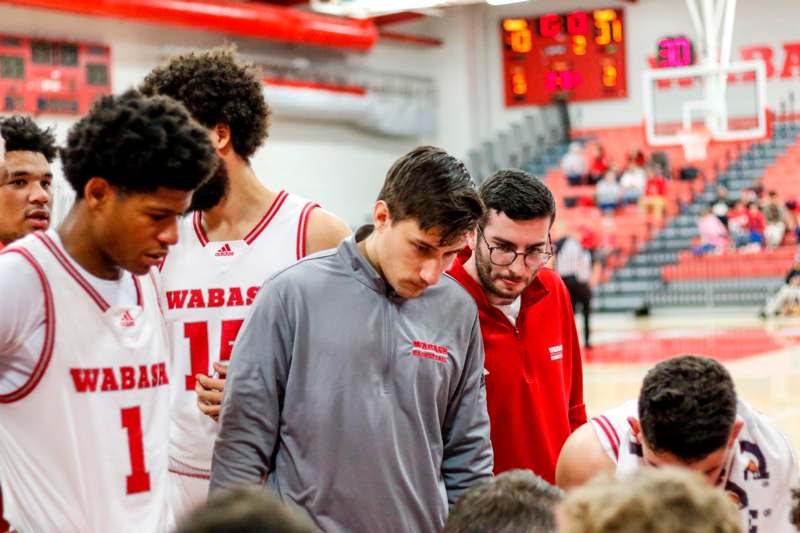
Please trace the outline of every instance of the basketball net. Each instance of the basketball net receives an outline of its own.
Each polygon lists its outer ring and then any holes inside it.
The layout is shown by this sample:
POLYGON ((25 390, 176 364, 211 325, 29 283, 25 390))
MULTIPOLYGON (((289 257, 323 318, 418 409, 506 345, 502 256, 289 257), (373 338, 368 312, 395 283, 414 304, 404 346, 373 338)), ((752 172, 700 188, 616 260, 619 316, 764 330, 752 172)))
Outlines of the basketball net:
POLYGON ((707 155, 707 149, 711 139, 711 132, 705 127, 699 127, 694 129, 688 128, 683 128, 678 132, 677 136, 683 148, 686 162, 701 161, 706 159, 707 155))

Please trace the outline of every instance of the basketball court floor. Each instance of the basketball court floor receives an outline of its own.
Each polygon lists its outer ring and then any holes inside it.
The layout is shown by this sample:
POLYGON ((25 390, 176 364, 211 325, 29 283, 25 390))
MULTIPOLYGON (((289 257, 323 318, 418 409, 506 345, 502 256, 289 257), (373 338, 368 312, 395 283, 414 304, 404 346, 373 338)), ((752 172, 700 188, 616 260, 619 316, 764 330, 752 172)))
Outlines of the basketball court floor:
POLYGON ((715 357, 726 365, 733 377, 740 397, 771 418, 790 439, 795 449, 800 449, 800 317, 784 317, 765 320, 758 318, 756 309, 706 309, 689 308, 659 312, 647 318, 635 319, 628 315, 596 315, 592 317, 592 348, 584 353, 584 381, 585 399, 589 417, 637 396, 642 377, 652 365, 671 356, 688 353, 715 357))

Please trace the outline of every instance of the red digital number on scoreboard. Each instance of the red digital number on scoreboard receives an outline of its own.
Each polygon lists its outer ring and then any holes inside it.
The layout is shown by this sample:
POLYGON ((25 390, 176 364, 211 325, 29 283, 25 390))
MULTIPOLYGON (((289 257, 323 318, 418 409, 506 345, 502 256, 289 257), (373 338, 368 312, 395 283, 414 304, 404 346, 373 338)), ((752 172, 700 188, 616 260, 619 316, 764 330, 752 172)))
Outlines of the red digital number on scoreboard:
POLYGON ((619 9, 597 9, 592 11, 580 10, 565 14, 548 13, 535 18, 515 18, 502 20, 502 33, 505 93, 506 106, 539 105, 550 103, 555 99, 579 101, 627 97, 623 11, 619 9))
POLYGON ((110 63, 110 49, 106 46, 69 42, 64 42, 5 35, 0 35, 0 112, 21 112, 38 114, 45 113, 75 115, 86 113, 95 99, 102 95, 111 94, 110 63))

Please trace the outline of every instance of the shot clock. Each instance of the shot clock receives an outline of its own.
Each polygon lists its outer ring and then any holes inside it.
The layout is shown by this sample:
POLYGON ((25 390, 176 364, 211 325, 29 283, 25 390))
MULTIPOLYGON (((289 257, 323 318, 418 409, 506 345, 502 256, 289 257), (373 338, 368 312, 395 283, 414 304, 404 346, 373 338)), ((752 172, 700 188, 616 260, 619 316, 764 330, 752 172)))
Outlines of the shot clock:
POLYGON ((505 84, 505 102, 507 107, 546 104, 554 100, 583 101, 627 97, 623 13, 622 9, 596 9, 591 11, 580 10, 564 14, 551 13, 532 18, 509 18, 501 20, 502 48, 505 84))

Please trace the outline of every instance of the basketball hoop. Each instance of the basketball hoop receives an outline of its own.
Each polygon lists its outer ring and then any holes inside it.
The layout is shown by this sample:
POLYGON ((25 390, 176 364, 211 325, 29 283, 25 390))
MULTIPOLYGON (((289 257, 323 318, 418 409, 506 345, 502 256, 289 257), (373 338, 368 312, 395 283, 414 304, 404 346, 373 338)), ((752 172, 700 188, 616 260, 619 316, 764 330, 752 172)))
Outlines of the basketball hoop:
POLYGON ((683 148, 686 161, 691 162, 705 160, 707 155, 707 149, 711 139, 711 135, 708 129, 704 127, 700 127, 695 129, 680 129, 677 135, 679 141, 683 148))

